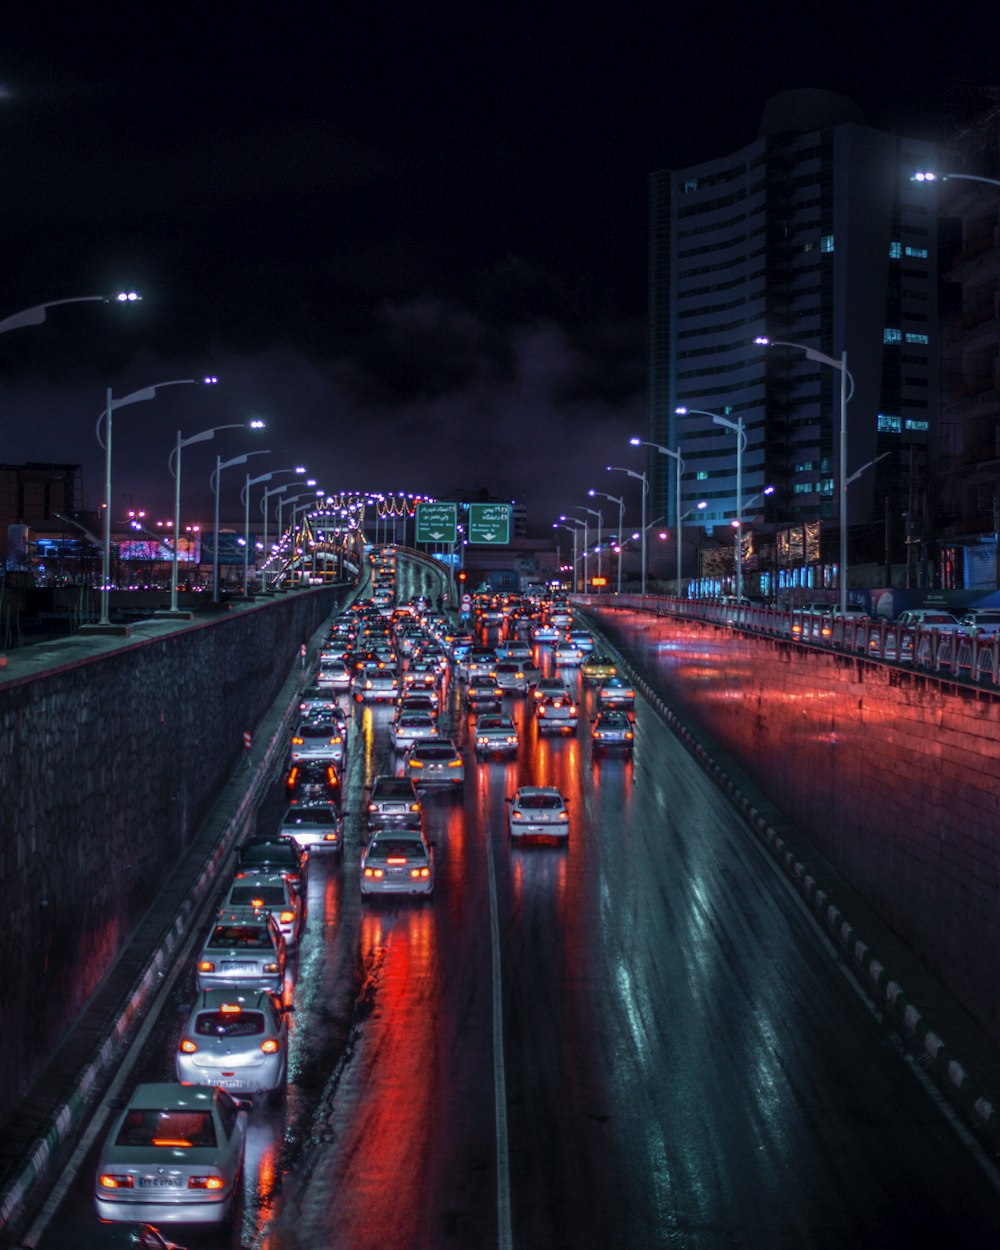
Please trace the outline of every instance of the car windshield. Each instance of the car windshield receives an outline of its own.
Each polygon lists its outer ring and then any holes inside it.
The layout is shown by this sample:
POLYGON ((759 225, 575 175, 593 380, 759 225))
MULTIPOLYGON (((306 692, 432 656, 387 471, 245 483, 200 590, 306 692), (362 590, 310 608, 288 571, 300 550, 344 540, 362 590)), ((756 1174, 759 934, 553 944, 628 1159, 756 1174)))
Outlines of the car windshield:
POLYGON ((225 1038, 256 1036, 264 1033, 265 1021, 263 1013, 258 1011, 244 1011, 238 1007, 234 1010, 207 1011, 199 1013, 195 1020, 194 1033, 199 1036, 225 1038))
POLYGON ((219 925, 215 927, 207 945, 214 948, 268 949, 271 945, 270 931, 263 925, 219 925))
POLYGON ((264 906, 271 907, 284 905, 287 892, 279 885, 266 885, 254 887, 253 885, 237 885, 232 888, 229 898, 229 905, 234 907, 241 906, 264 906))
POLYGON ((562 807, 562 798, 556 795, 540 794, 523 795, 520 800, 520 807, 527 809, 557 809, 562 807))
POLYGON ((217 1143, 214 1122, 210 1112, 191 1110, 132 1109, 127 1112, 116 1140, 116 1145, 130 1147, 215 1147, 217 1143))
POLYGON ((376 781, 373 792, 373 797, 382 798, 402 798, 413 799, 413 790, 412 783, 409 779, 381 778, 376 781))
POLYGON ((427 852, 422 842, 416 839, 384 838, 375 838, 370 844, 367 852, 368 858, 384 858, 402 856, 415 859, 421 859, 426 858, 427 852))
POLYGON ((242 866, 254 865, 277 864, 298 866, 298 861, 294 850, 289 846, 270 844, 255 845, 251 843, 241 851, 240 862, 242 866))
POLYGON ((480 730, 486 730, 499 729, 504 727, 504 723, 500 717, 482 717, 476 726, 480 730))

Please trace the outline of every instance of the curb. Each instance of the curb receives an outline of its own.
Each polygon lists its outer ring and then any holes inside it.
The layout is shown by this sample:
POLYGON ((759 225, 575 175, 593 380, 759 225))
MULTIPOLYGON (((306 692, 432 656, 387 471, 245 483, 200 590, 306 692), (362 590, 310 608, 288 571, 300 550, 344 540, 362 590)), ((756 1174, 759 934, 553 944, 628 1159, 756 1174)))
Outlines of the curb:
POLYGON ((787 847, 783 839, 696 737, 616 646, 610 642, 591 616, 590 625, 656 713, 742 813, 752 829, 812 911, 821 926, 847 958, 847 965, 868 996, 884 1010, 887 1016, 902 1026, 908 1048, 924 1071, 932 1076, 955 1110, 984 1139, 993 1152, 1000 1151, 1000 1112, 940 1035, 933 1030, 901 984, 889 971, 847 917, 830 900, 830 889, 824 888, 813 871, 787 847))

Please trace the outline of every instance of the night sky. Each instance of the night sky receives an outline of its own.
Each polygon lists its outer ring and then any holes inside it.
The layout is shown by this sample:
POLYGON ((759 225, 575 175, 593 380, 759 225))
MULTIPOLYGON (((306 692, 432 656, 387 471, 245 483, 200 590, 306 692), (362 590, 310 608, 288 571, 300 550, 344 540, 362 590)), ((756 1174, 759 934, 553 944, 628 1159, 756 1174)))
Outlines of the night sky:
MULTIPOLYGON (((82 462, 86 506, 101 501, 102 461, 93 428, 109 385, 117 396, 160 381, 217 373, 215 391, 179 386, 116 414, 113 497, 158 516, 173 512, 166 460, 176 434, 261 416, 270 424, 263 436, 229 431, 184 453, 184 513, 208 515, 214 449, 226 458, 267 446, 250 464, 255 474, 304 462, 326 489, 408 490, 443 497, 479 488, 527 502, 533 527, 547 529, 556 512, 586 501, 588 485, 618 493, 627 478, 604 473, 606 463, 643 467, 628 435, 645 432, 646 205, 649 172, 714 157, 753 139, 766 99, 784 88, 819 86, 854 97, 873 126, 942 139, 974 86, 995 83, 996 8, 975 3, 927 17, 914 6, 618 6, 367 3, 271 8, 265 18, 238 6, 17 6, 0 29, 0 261, 3 277, 0 318, 44 301, 134 287, 145 297, 131 308, 85 304, 53 311, 44 325, 0 336, 0 461, 82 462)), ((237 516, 242 468, 223 484, 223 515, 237 516)))

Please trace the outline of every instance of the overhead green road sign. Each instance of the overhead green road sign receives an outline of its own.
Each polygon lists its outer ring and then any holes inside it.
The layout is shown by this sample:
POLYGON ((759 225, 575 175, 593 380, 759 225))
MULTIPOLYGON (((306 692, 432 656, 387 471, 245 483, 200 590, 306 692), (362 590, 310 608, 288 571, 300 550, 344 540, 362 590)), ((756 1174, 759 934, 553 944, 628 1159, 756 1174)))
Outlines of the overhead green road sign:
POLYGON ((420 543, 440 543, 452 545, 457 542, 457 503, 433 503, 421 502, 416 504, 416 527, 415 542, 420 543))
POLYGON ((506 503, 472 503, 469 507, 469 535, 468 540, 470 544, 497 545, 505 545, 510 542, 511 516, 511 505, 506 503))

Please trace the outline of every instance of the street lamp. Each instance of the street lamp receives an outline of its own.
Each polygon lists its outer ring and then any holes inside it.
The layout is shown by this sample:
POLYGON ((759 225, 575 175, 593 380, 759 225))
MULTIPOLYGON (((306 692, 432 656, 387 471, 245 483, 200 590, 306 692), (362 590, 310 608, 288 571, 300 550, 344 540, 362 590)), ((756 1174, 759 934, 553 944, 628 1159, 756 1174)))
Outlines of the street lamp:
POLYGON ((219 533, 220 515, 221 473, 224 469, 247 463, 248 459, 253 455, 270 454, 269 450, 261 450, 248 453, 235 457, 223 462, 217 453, 216 460, 216 467, 210 478, 210 486, 215 495, 213 544, 213 603, 217 604, 219 600, 219 533))
POLYGON ((582 550, 583 560, 583 587, 585 592, 588 584, 589 527, 586 519, 580 519, 560 513, 559 521, 583 528, 583 546, 582 550))
POLYGON ((758 336, 753 342, 761 347, 782 346, 801 351, 812 361, 826 365, 840 372, 840 443, 839 447, 840 545, 839 577, 840 587, 840 611, 842 615, 846 614, 848 569, 848 546, 847 542, 848 524, 847 425, 847 405, 854 392, 855 384, 847 365, 847 353, 844 349, 839 360, 804 344, 770 339, 765 336, 758 336))
MULTIPOLYGON (((590 488, 587 493, 591 497, 601 496, 608 499, 613 502, 618 504, 619 510, 619 523, 618 532, 619 546, 621 543, 624 513, 624 498, 614 496, 610 494, 590 488)), ((621 590, 621 555, 619 550, 619 555, 617 579, 617 592, 620 596, 621 590)))
MULTIPOLYGON (((312 492, 304 491, 294 495, 278 499, 278 530, 277 545, 279 549, 283 537, 282 518, 284 504, 292 504, 308 495, 312 496, 312 492)), ((316 479, 307 479, 306 486, 316 487, 316 479)), ((283 495, 285 488, 279 488, 272 493, 283 495)), ((274 584, 277 589, 277 576, 274 584)))
POLYGON ((552 524, 552 528, 562 528, 573 534, 573 573, 572 577, 573 585, 573 593, 576 593, 577 585, 577 564, 578 560, 577 549, 577 545, 579 526, 575 525, 561 524, 557 522, 552 524))
MULTIPOLYGON (((304 466, 297 466, 280 469, 252 478, 247 474, 245 485, 240 492, 245 506, 244 563, 244 596, 248 596, 249 537, 250 487, 271 480, 279 474, 303 474, 307 471, 304 466)), ((264 512, 264 526, 263 545, 266 552, 267 522, 266 497, 267 490, 262 505, 264 512)), ((286 485, 271 493, 288 489, 286 485)))
POLYGON ((585 511, 598 518, 597 525, 597 547, 598 567, 597 574, 598 578, 602 578, 602 561, 601 534, 603 518, 602 512, 598 509, 577 505, 577 510, 585 511))
POLYGON ((996 186, 1000 186, 1000 180, 978 175, 951 172, 945 173, 938 173, 934 171, 917 171, 911 176, 910 181, 931 183, 936 181, 959 180, 974 181, 996 186))
POLYGON ((704 410, 679 407, 674 410, 680 416, 690 413, 710 417, 713 423, 732 430, 737 436, 736 492, 735 511, 736 544, 734 555, 735 589, 736 599, 742 598, 742 559, 741 536, 742 514, 742 456, 747 444, 747 435, 742 418, 738 418, 735 422, 727 417, 704 410))
POLYGON ((172 561, 170 614, 174 615, 178 613, 178 580, 179 574, 178 561, 179 557, 177 537, 180 533, 181 454, 184 447, 212 439, 216 433, 222 430, 239 428, 260 429, 266 424, 261 420, 255 419, 245 423, 231 423, 220 425, 183 439, 178 429, 176 445, 168 458, 168 467, 175 480, 174 532, 175 538, 172 561))
POLYGON ((659 444, 634 437, 629 442, 635 446, 643 445, 655 448, 659 453, 672 457, 676 463, 676 475, 675 504, 677 520, 677 570, 676 577, 678 598, 680 594, 681 568, 682 563, 681 528, 681 483, 685 465, 679 450, 673 450, 659 444))
POLYGON ((646 591, 646 501, 648 490, 648 478, 645 472, 640 473, 627 468, 607 465, 605 470, 623 472, 636 479, 641 481, 643 485, 641 509, 641 559, 642 563, 641 578, 641 593, 644 598, 646 591))
POLYGON ((107 388, 106 395, 107 406, 98 417, 95 433, 99 444, 105 449, 105 491, 104 550, 102 571, 101 616, 96 629, 106 632, 110 629, 109 611, 110 581, 111 507, 112 413, 118 408, 154 398, 158 390, 171 386, 183 384, 214 385, 218 380, 213 376, 200 379, 179 379, 153 385, 133 392, 116 401, 112 397, 112 388, 107 388), (103 443, 101 436, 101 421, 106 421, 105 437, 103 443))
POLYGON ((46 320, 46 313, 49 308, 77 302, 131 303, 140 301, 142 297, 133 291, 128 292, 120 292, 113 296, 99 295, 66 298, 47 302, 12 315, 0 321, 0 334, 19 328, 41 324, 46 320))

